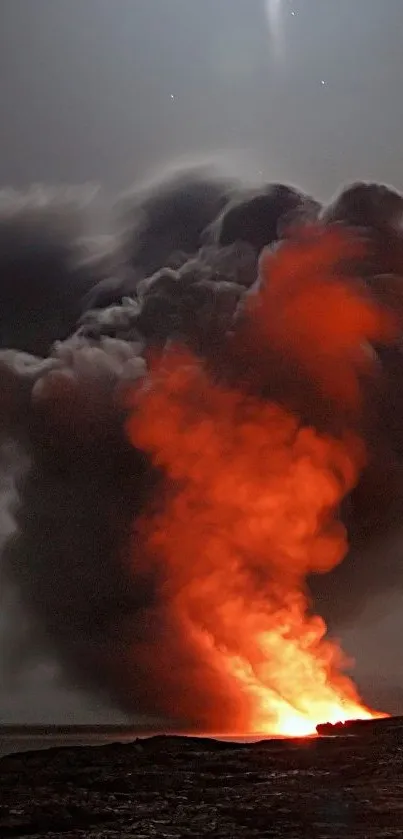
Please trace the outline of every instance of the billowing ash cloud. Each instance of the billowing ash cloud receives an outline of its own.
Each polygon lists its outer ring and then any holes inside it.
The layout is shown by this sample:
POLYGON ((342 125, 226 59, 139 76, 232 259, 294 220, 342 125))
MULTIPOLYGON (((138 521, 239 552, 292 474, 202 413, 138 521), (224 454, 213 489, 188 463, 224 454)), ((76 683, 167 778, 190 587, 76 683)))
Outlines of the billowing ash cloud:
POLYGON ((142 279, 150 277, 158 271, 167 267, 174 268, 179 266, 191 256, 198 252, 204 238, 210 238, 209 227, 234 197, 242 193, 242 184, 237 179, 221 176, 210 166, 196 166, 190 170, 176 169, 167 173, 121 198, 116 209, 119 222, 119 239, 120 269, 117 276, 106 277, 89 295, 85 302, 85 309, 103 308, 116 302, 121 304, 122 296, 135 294, 138 283, 142 279))
MULTIPOLYGON (((299 227, 320 215, 324 224, 336 221, 364 231, 373 248, 365 265, 365 280, 370 293, 401 317, 400 266, 403 274, 403 234, 399 226, 402 197, 378 184, 348 187, 327 209, 293 188, 276 184, 252 191, 250 186, 199 169, 157 182, 125 199, 121 221, 105 249, 86 238, 85 217, 60 198, 2 196, 0 226, 0 427, 4 445, 16 445, 26 465, 18 476, 18 499, 14 501, 15 530, 3 550, 2 567, 9 580, 18 587, 27 614, 33 616, 46 644, 57 654, 68 677, 84 688, 98 688, 127 712, 146 712, 186 721, 188 707, 181 688, 197 665, 180 641, 173 617, 160 601, 160 569, 144 559, 133 535, 134 524, 143 510, 159 500, 164 476, 127 440, 125 393, 146 381, 155 355, 178 341, 206 360, 214 375, 293 405, 295 401, 308 420, 322 426, 335 420, 327 404, 318 413, 309 382, 268 347, 264 358, 258 349, 244 354, 243 307, 259 286, 259 262, 264 246, 277 247, 282 237, 298 236, 299 227), (157 652, 162 637, 163 659, 157 652)), ((368 410, 361 426, 371 457, 360 483, 347 500, 343 515, 352 543, 351 555, 331 574, 311 579, 316 607, 332 625, 358 610, 370 594, 402 582, 396 555, 386 569, 375 551, 368 567, 365 549, 398 522, 403 506, 402 456, 403 452, 403 381, 400 345, 384 350, 377 384, 367 384, 368 410)), ((194 697, 193 719, 205 725, 213 714, 217 727, 231 714, 233 699, 207 667, 199 676, 211 688, 202 699, 194 697)))
POLYGON ((69 188, 47 189, 37 186, 22 194, 9 190, 0 191, 0 308, 1 314, 0 347, 19 349, 39 355, 47 355, 54 340, 66 338, 73 331, 82 307, 82 300, 92 286, 101 279, 106 268, 101 257, 100 241, 91 238, 88 223, 87 208, 94 194, 93 188, 69 188))
POLYGON ((270 184, 258 190, 252 190, 241 197, 234 198, 224 209, 222 213, 212 227, 216 232, 217 239, 220 244, 225 246, 239 241, 246 241, 259 252, 266 246, 278 241, 290 226, 303 219, 314 220, 320 211, 320 204, 313 199, 292 187, 281 184, 270 184))

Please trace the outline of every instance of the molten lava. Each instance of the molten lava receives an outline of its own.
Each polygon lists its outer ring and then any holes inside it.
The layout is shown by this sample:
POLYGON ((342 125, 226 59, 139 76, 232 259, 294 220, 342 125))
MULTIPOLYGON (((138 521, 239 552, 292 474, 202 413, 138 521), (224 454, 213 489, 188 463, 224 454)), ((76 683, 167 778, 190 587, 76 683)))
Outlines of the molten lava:
MULTIPOLYGON (((305 582, 310 573, 326 573, 342 561, 348 548, 346 533, 337 516, 341 500, 354 488, 366 459, 365 447, 357 434, 346 428, 336 437, 305 425, 284 407, 214 380, 201 361, 182 349, 165 354, 144 390, 136 394, 128 429, 132 443, 145 451, 169 479, 161 504, 142 521, 142 533, 149 556, 158 557, 163 579, 162 593, 167 609, 172 610, 190 654, 216 671, 228 686, 228 693, 238 695, 242 716, 227 721, 227 731, 298 736, 314 734, 317 723, 370 718, 374 713, 364 706, 351 680, 343 672, 347 664, 338 644, 327 638, 324 620, 311 613, 305 582)), ((258 342, 268 341, 282 353, 293 354, 310 377, 315 376, 324 395, 358 407, 360 401, 359 377, 374 360, 363 345, 391 338, 394 325, 357 286, 337 275, 336 261, 352 253, 349 242, 340 231, 318 232, 270 257, 270 281, 250 304, 250 316, 258 342)), ((196 679, 192 687, 195 695, 210 688, 196 679)))

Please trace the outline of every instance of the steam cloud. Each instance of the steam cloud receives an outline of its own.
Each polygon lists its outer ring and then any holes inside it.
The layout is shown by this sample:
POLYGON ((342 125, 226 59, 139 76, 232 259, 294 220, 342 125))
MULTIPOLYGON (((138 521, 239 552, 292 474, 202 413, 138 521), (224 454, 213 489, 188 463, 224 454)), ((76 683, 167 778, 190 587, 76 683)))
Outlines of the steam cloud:
MULTIPOLYGON (((137 517, 163 493, 164 477, 143 452, 131 445, 126 434, 126 392, 146 379, 155 354, 179 342, 202 359, 215 377, 234 382, 246 382, 251 390, 297 409, 302 418, 327 431, 342 421, 331 403, 321 400, 307 378, 270 341, 264 352, 244 335, 245 312, 261 284, 262 266, 269 252, 301 235, 301 228, 313 222, 348 225, 366 245, 365 256, 351 256, 351 284, 364 282, 370 295, 392 311, 400 324, 403 314, 403 197, 393 190, 377 184, 355 184, 346 188, 327 207, 293 188, 275 183, 256 189, 202 168, 174 175, 125 197, 117 213, 121 223, 108 241, 89 237, 88 209, 82 196, 36 190, 24 196, 4 192, 0 204, 0 427, 2 438, 2 489, 5 506, 12 504, 15 527, 2 549, 2 570, 9 582, 18 588, 25 610, 32 617, 44 642, 57 654, 68 676, 83 687, 102 691, 127 713, 146 712, 170 717, 173 725, 187 721, 182 688, 198 667, 197 681, 211 682, 212 677, 181 643, 171 614, 161 604, 159 570, 144 559, 133 535, 137 517), (158 651, 161 637, 165 639, 163 660, 158 651)), ((345 561, 328 575, 311 576, 310 587, 315 607, 334 629, 364 606, 367 598, 401 584, 400 557, 393 553, 385 564, 375 546, 398 526, 403 507, 403 362, 400 340, 386 349, 378 346, 379 377, 364 385, 366 408, 358 424, 371 457, 358 485, 350 494, 341 513, 349 534, 350 552, 345 561)), ((210 697, 225 719, 232 701, 215 681, 210 697)), ((192 718, 208 719, 210 710, 193 698, 192 718)))

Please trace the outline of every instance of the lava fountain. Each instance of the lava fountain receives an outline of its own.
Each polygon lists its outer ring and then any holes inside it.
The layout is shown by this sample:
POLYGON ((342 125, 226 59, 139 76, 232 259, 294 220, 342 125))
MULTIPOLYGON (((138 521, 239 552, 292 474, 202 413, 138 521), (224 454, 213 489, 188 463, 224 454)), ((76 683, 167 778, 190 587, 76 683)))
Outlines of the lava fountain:
MULTIPOLYGON (((133 395, 128 431, 132 443, 145 451, 168 478, 161 502, 143 517, 140 528, 147 552, 157 558, 163 573, 162 597, 181 629, 181 635, 197 660, 208 663, 228 684, 228 692, 238 696, 242 714, 227 722, 230 733, 302 736, 313 734, 318 723, 370 718, 377 714, 366 707, 345 671, 348 664, 337 642, 328 638, 325 622, 311 611, 305 580, 312 573, 327 573, 343 560, 348 547, 346 530, 337 516, 341 501, 355 486, 367 456, 357 423, 345 421, 361 408, 360 378, 376 370, 376 356, 368 347, 393 339, 394 325, 388 313, 378 308, 362 287, 341 275, 340 265, 351 259, 354 249, 346 232, 316 228, 262 261, 262 273, 269 276, 256 297, 251 297, 246 319, 258 350, 266 344, 301 367, 308 379, 317 383, 318 393, 344 415, 337 434, 321 431, 285 406, 215 378, 202 361, 183 349, 172 349, 160 360, 143 389, 133 395)), ((210 689, 198 681, 191 687, 195 694, 210 689)))

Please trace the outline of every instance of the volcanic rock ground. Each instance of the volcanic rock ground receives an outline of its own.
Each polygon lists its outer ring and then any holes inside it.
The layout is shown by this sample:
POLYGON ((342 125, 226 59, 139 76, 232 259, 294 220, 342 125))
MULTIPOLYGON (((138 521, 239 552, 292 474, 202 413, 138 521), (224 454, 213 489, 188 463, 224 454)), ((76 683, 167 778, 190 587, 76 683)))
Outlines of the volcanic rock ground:
POLYGON ((89 839, 108 839, 112 837, 161 838, 195 837, 303 839, 398 837, 403 837, 403 734, 400 726, 389 725, 385 729, 358 735, 298 741, 272 741, 243 745, 191 738, 156 737, 126 745, 65 748, 7 756, 0 761, 0 837, 85 837, 89 839))

